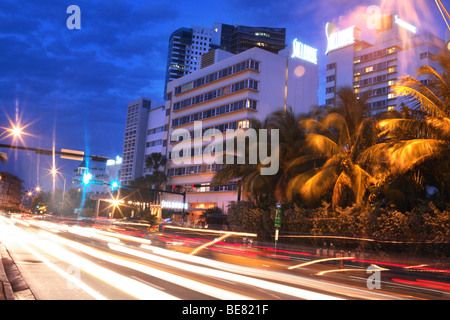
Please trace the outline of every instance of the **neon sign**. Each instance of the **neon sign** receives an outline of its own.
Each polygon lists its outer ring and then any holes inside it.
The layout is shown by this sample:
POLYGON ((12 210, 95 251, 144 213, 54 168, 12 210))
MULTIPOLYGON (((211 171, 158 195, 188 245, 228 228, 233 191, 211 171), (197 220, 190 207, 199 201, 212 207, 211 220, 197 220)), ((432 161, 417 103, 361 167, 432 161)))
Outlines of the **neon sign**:
POLYGON ((410 24, 405 21, 398 18, 398 15, 395 15, 395 23, 411 32, 415 34, 417 32, 417 28, 414 26, 410 24))
POLYGON ((315 49, 298 41, 296 40, 298 39, 294 39, 293 44, 293 52, 291 56, 297 58, 310 62, 314 64, 317 64, 317 49, 315 49))
POLYGON ((342 48, 352 44, 355 42, 355 37, 354 32, 355 26, 350 27, 346 29, 339 31, 335 31, 335 25, 331 23, 326 23, 326 34, 328 42, 326 54, 334 50, 342 48))

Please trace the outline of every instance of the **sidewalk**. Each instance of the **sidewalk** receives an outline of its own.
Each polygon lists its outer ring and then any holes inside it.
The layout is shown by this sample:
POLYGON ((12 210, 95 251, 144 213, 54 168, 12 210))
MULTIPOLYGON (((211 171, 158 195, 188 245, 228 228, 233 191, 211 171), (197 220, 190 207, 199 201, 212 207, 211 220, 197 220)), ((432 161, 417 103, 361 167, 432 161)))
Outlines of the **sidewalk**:
POLYGON ((23 278, 18 268, 9 254, 5 246, 0 242, 0 300, 36 300, 36 298, 23 278))
POLYGON ((6 271, 4 265, 6 261, 6 260, 10 259, 9 255, 6 249, 2 243, 0 243, 0 300, 15 300, 14 293, 11 285, 7 276, 6 271))

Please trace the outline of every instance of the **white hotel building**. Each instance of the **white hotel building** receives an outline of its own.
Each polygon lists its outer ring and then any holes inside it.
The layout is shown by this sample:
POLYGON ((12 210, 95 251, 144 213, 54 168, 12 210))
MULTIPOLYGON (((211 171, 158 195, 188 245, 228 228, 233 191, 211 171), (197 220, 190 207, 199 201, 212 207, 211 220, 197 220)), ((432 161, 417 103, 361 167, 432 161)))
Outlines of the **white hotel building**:
MULTIPOLYGON (((356 27, 339 30, 331 23, 327 24, 326 33, 328 44, 327 52, 328 58, 326 71, 325 100, 325 105, 335 105, 337 101, 337 91, 342 87, 351 87, 357 95, 368 94, 370 107, 372 113, 393 109, 400 104, 392 92, 392 87, 399 78, 408 74, 414 76, 418 67, 428 64, 438 69, 438 64, 429 58, 445 49, 444 41, 431 34, 420 34, 420 30, 414 26, 394 15, 382 17, 379 28, 375 31, 375 39, 373 45, 361 39, 361 30, 356 27)), ((426 84, 429 79, 423 78, 419 80, 426 84)))
POLYGON ((222 165, 218 164, 207 164, 202 158, 202 149, 213 142, 194 135, 194 121, 201 121, 203 134, 207 129, 215 128, 224 133, 230 129, 249 129, 251 119, 263 121, 270 113, 290 106, 296 114, 308 112, 311 107, 318 104, 318 95, 319 79, 317 59, 317 51, 294 40, 294 45, 276 54, 266 51, 256 47, 235 55, 215 55, 215 63, 178 79, 169 82, 167 86, 166 115, 165 122, 168 128, 166 155, 168 159, 166 173, 169 177, 167 185, 181 191, 187 190, 186 200, 191 216, 187 219, 195 221, 204 209, 218 207, 225 211, 229 202, 237 200, 238 193, 235 182, 219 186, 211 184, 212 178, 222 165), (178 157, 171 152, 175 145, 185 143, 191 144, 191 157, 186 157, 186 163, 180 164, 183 155, 179 152, 178 157), (188 130, 193 139, 188 142, 170 141, 172 132, 180 128, 188 130))

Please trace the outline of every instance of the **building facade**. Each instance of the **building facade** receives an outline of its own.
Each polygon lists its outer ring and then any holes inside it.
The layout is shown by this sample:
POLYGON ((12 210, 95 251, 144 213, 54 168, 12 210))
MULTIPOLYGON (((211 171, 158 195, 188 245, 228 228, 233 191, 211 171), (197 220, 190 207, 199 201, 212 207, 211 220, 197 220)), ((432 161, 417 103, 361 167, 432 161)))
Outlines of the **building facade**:
POLYGON ((309 56, 316 56, 310 61, 306 61, 307 46, 302 47, 294 42, 293 46, 276 54, 256 47, 216 62, 209 66, 168 83, 165 109, 167 113, 165 122, 168 127, 168 137, 166 155, 168 160, 166 172, 168 179, 167 185, 173 189, 187 192, 186 200, 188 209, 191 215, 188 219, 196 220, 205 209, 218 207, 225 211, 229 202, 238 200, 238 191, 235 181, 225 185, 213 185, 211 181, 215 173, 222 168, 223 164, 207 163, 202 155, 208 153, 208 148, 212 148, 211 139, 207 132, 211 129, 215 132, 220 132, 225 140, 227 130, 249 129, 253 119, 263 121, 270 113, 290 106, 296 114, 308 112, 312 106, 317 105, 319 81, 318 74, 317 53, 313 48, 309 56), (180 138, 179 132, 184 132, 190 139, 180 138), (174 152, 174 148, 184 150, 174 152))
POLYGON ((214 23, 211 28, 198 26, 193 26, 190 28, 179 28, 170 35, 166 69, 165 86, 164 88, 166 92, 168 82, 201 69, 201 56, 213 49, 219 49, 236 54, 254 47, 259 47, 273 53, 277 53, 286 47, 285 41, 286 31, 284 28, 251 27, 245 26, 236 26, 219 23, 214 23))
POLYGON ((79 191, 83 190, 87 193, 100 194, 106 194, 109 187, 109 179, 106 170, 106 164, 102 162, 97 162, 87 159, 82 161, 73 173, 71 187, 79 190, 79 191))
POLYGON ((122 164, 120 180, 123 185, 129 185, 130 182, 143 175, 144 165, 144 156, 147 132, 148 117, 148 113, 151 107, 151 99, 139 98, 128 103, 124 140, 122 159, 122 164))
MULTIPOLYGON (((325 104, 334 106, 338 103, 337 92, 341 87, 352 87, 357 96, 367 95, 370 110, 372 114, 377 112, 391 110, 400 104, 393 92, 392 87, 401 76, 414 75, 418 67, 428 64, 438 69, 437 63, 431 59, 445 48, 444 41, 431 34, 420 35, 417 28, 395 15, 389 15, 381 18, 380 27, 376 32, 373 44, 362 40, 361 30, 355 27, 339 30, 331 23, 327 23, 326 34, 328 40, 325 94, 325 104)), ((418 79, 426 84, 429 78, 418 79)))
MULTIPOLYGON (((160 106, 155 108, 148 111, 148 118, 147 127, 145 148, 144 153, 144 162, 143 175, 149 175, 153 173, 153 168, 146 168, 146 158, 150 156, 153 153, 159 153, 165 157, 166 153, 167 143, 167 130, 168 126, 164 122, 166 111, 164 106, 160 106)), ((161 169, 162 170, 166 169, 163 166, 161 169)))
POLYGON ((21 210, 20 206, 22 202, 22 185, 23 181, 16 176, 6 172, 0 172, 0 208, 3 208, 5 210, 21 210))

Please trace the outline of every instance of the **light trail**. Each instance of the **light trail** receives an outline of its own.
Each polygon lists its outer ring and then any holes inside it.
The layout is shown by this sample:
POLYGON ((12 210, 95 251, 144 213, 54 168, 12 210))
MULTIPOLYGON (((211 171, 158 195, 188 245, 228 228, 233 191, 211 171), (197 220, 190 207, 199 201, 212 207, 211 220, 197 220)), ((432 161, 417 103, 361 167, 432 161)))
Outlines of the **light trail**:
MULTIPOLYGON (((39 241, 40 248, 52 255, 64 261, 81 269, 95 277, 124 292, 139 299, 146 300, 152 299, 153 300, 179 300, 174 296, 144 284, 141 282, 122 275, 100 266, 75 254, 69 252, 49 241, 39 241)), ((56 239, 50 236, 43 234, 49 238, 56 239)), ((40 234, 44 232, 46 231, 41 231, 40 234)))
POLYGON ((210 233, 227 234, 245 237, 257 237, 257 235, 258 234, 254 233, 234 232, 217 230, 207 229, 185 228, 187 227, 166 226, 164 228, 168 229, 172 229, 186 231, 192 231, 204 233, 210 233))
POLYGON ((190 255, 196 255, 199 251, 216 243, 221 241, 226 238, 230 236, 230 235, 231 234, 227 233, 215 239, 214 240, 204 244, 200 246, 191 252, 190 255))
MULTIPOLYGON (((5 221, 9 224, 10 231, 14 231, 13 239, 16 243, 36 257, 36 259, 42 262, 49 268, 87 293, 97 300, 107 300, 107 298, 102 295, 79 279, 69 274, 62 269, 57 266, 35 250, 31 248, 28 244, 28 242, 35 243, 36 239, 30 237, 30 235, 22 230, 13 225, 11 225, 9 221, 5 221)), ((4 229, 5 224, 4 221, 0 221, 4 229)), ((1 239, 3 243, 4 239, 1 239)), ((1 233, 4 234, 4 231, 1 233)))
MULTIPOLYGON (((367 272, 367 269, 354 269, 356 268, 350 269, 350 268, 348 269, 335 269, 322 271, 316 274, 316 275, 321 276, 330 273, 347 272, 353 272, 362 271, 367 272)), ((382 268, 377 266, 378 270, 381 271, 389 271, 389 269, 382 268)))
POLYGON ((336 258, 327 258, 314 260, 300 264, 292 266, 288 268, 290 270, 301 267, 303 267, 314 264, 329 261, 348 260, 352 260, 355 258, 353 257, 338 257, 336 258))
POLYGON ((226 279, 229 281, 233 281, 259 288, 293 296, 301 299, 324 300, 341 300, 333 296, 319 293, 307 290, 297 288, 273 282, 258 279, 227 272, 193 265, 181 262, 171 260, 158 256, 137 250, 124 247, 113 244, 109 244, 110 248, 120 252, 131 254, 150 261, 157 262, 194 273, 195 273, 220 279, 226 279))
POLYGON ((323 280, 317 280, 309 278, 273 271, 236 265, 228 263, 182 253, 160 248, 155 246, 141 245, 141 248, 152 251, 155 254, 185 261, 223 270, 237 273, 254 277, 259 277, 269 279, 276 279, 291 284, 295 284, 309 287, 313 290, 324 290, 332 292, 337 295, 347 296, 351 298, 357 297, 365 299, 379 300, 384 299, 388 300, 397 299, 404 299, 404 296, 391 295, 378 291, 368 290, 368 289, 349 286, 344 286, 337 283, 330 282, 326 282, 323 280))
MULTIPOLYGON (((119 265, 135 270, 136 270, 171 283, 220 299, 229 300, 248 300, 252 298, 246 296, 234 293, 212 286, 207 285, 200 282, 195 281, 167 272, 154 268, 110 255, 76 242, 69 240, 47 233, 43 235, 53 240, 95 257, 119 265)), ((109 244, 110 247, 118 245, 113 244, 109 244)))

